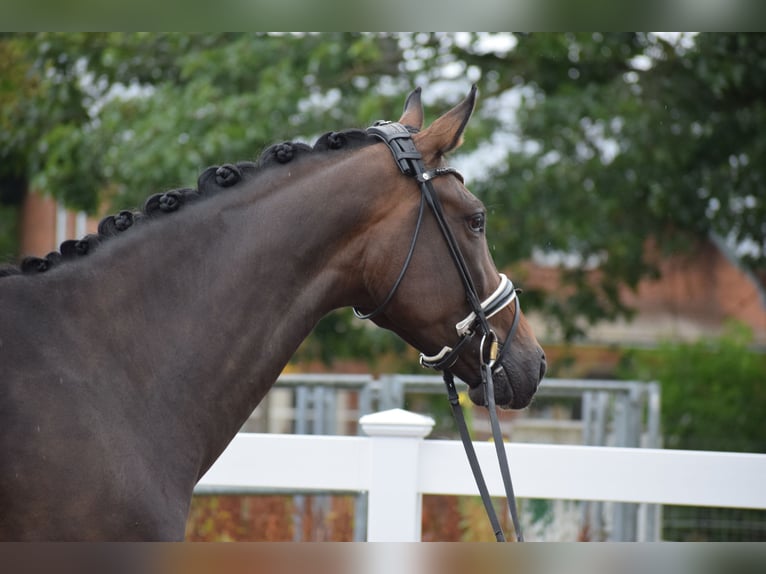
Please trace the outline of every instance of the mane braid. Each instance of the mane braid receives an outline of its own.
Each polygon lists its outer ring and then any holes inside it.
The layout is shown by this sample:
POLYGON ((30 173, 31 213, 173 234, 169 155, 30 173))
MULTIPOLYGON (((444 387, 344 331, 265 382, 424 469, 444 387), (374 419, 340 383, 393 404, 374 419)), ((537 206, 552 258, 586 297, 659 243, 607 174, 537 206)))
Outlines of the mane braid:
POLYGON ((208 167, 199 175, 196 188, 185 188, 173 189, 149 196, 140 210, 123 210, 115 214, 104 217, 98 224, 97 233, 87 235, 79 240, 71 239, 62 242, 58 251, 49 252, 45 257, 24 257, 19 266, 9 265, 0 266, 0 278, 21 274, 40 274, 63 263, 89 254, 96 250, 102 243, 150 220, 176 212, 184 205, 216 195, 220 191, 235 187, 251 179, 262 170, 288 163, 297 157, 312 153, 363 147, 377 142, 363 130, 351 129, 338 132, 328 132, 319 137, 313 146, 296 142, 284 142, 272 145, 264 150, 257 162, 247 161, 208 167))

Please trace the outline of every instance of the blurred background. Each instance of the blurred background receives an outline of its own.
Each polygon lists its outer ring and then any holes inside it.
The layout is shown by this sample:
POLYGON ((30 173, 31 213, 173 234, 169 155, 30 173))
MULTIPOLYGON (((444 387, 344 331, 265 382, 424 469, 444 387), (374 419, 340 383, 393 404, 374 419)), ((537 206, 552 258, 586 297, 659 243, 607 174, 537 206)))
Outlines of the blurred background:
MULTIPOLYGON (((473 82, 481 89, 477 110, 452 163, 464 172, 468 187, 488 205, 488 240, 497 266, 523 288, 522 305, 549 357, 549 390, 523 413, 502 413, 510 440, 766 452, 766 137, 766 35, 738 33, 370 33, 308 34, 0 33, 0 261, 13 263, 26 255, 45 256, 65 239, 92 233, 103 214, 138 206, 152 193, 193 184, 208 165, 256 158, 267 145, 287 139, 310 143, 325 131, 367 126, 379 119, 397 119, 408 91, 422 85, 427 123, 463 98, 473 82)), ((295 356, 277 390, 256 411, 246 429, 267 432, 355 433, 358 414, 374 407, 401 406, 436 416, 438 438, 454 436, 446 401, 434 391, 439 381, 386 377, 420 373, 416 354, 393 336, 356 320, 345 310, 325 318, 295 356), (343 376, 366 375, 356 384, 343 376)), ((684 508, 634 509, 524 500, 526 519, 539 539, 631 539, 650 521, 650 538, 672 540, 765 540, 766 512, 684 508)), ((196 498, 188 530, 189 539, 352 540, 363 504, 353 497, 283 495, 236 497, 205 495, 196 498)), ((424 540, 488 540, 480 503, 471 499, 425 497, 424 540)), ((471 410, 475 434, 488 433, 482 412, 471 410)))

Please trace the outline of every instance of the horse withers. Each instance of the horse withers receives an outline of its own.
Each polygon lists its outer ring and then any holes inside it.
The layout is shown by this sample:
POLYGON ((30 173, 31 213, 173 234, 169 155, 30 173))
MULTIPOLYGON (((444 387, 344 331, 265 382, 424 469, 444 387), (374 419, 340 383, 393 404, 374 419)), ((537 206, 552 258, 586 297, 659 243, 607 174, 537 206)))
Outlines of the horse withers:
POLYGON ((419 89, 409 95, 400 121, 427 174, 407 174, 376 131, 349 130, 324 134, 313 146, 288 142, 269 147, 258 160, 209 168, 200 175, 196 188, 173 190, 150 197, 141 211, 124 211, 101 221, 98 234, 62 243, 60 252, 23 261, 21 272, 5 270, 0 281, 0 539, 9 540, 182 540, 193 488, 267 393, 299 344, 326 313, 350 305, 409 342, 428 357, 450 358, 442 365, 469 384, 473 401, 484 403, 480 389, 484 330, 489 330, 502 349, 493 368, 497 405, 523 409, 530 401, 545 371, 545 356, 517 306, 505 305, 510 296, 505 278, 495 268, 484 236, 486 210, 444 163, 444 155, 458 147, 475 103, 475 88, 466 99, 424 129, 419 89), (427 179, 433 195, 424 209, 421 179, 427 179), (455 328, 474 313, 468 337, 455 328), (494 302, 491 318, 478 304, 494 302))

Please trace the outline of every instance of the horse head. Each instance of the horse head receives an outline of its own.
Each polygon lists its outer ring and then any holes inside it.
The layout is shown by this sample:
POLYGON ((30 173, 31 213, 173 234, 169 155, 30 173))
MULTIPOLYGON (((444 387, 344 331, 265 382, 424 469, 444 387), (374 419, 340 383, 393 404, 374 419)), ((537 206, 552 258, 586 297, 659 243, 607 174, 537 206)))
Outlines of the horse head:
POLYGON ((482 384, 482 368, 491 368, 496 405, 506 408, 523 408, 529 404, 545 372, 545 356, 518 304, 517 290, 506 276, 498 272, 490 254, 485 234, 487 213, 483 204, 466 187, 459 173, 445 164, 445 155, 461 146, 464 130, 475 106, 476 92, 475 86, 463 101, 423 129, 423 112, 419 88, 408 96, 401 119, 392 126, 383 125, 370 131, 385 141, 389 147, 378 145, 379 160, 387 163, 399 183, 394 192, 388 189, 389 199, 376 224, 373 240, 376 248, 366 263, 367 300, 356 308, 358 315, 394 332, 422 352, 422 365, 452 372, 469 385, 469 396, 476 404, 485 405, 487 401, 482 384))

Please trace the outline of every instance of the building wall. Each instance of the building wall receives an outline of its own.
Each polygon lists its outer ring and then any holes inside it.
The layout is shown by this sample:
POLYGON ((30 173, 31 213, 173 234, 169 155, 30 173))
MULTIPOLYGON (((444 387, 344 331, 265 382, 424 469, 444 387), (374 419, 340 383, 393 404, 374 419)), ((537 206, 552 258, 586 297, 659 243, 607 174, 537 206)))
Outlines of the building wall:
POLYGON ((43 256, 55 248, 56 222, 57 204, 52 198, 32 193, 27 193, 23 202, 21 211, 20 244, 20 255, 25 256, 43 256))
POLYGON ((74 239, 79 238, 89 233, 96 233, 98 221, 81 214, 61 209, 53 198, 36 193, 27 193, 21 207, 20 246, 20 256, 36 256, 41 257, 54 250, 58 250, 60 242, 66 239, 74 239))
MULTIPOLYGON (((625 302, 637 311, 631 321, 622 320, 600 323, 587 329, 587 342, 594 343, 650 344, 664 338, 691 340, 704 336, 720 334, 730 320, 742 322, 752 328, 757 345, 766 345, 766 296, 753 278, 734 264, 711 242, 703 241, 698 244, 691 254, 660 258, 650 246, 646 247, 650 256, 656 258, 661 274, 659 279, 645 279, 640 282, 636 292, 624 288, 622 295, 625 302)), ((532 287, 555 291, 560 281, 560 274, 557 268, 530 263, 523 268, 527 278, 519 283, 532 287)), ((543 338, 556 339, 542 319, 533 313, 529 317, 543 338)))

